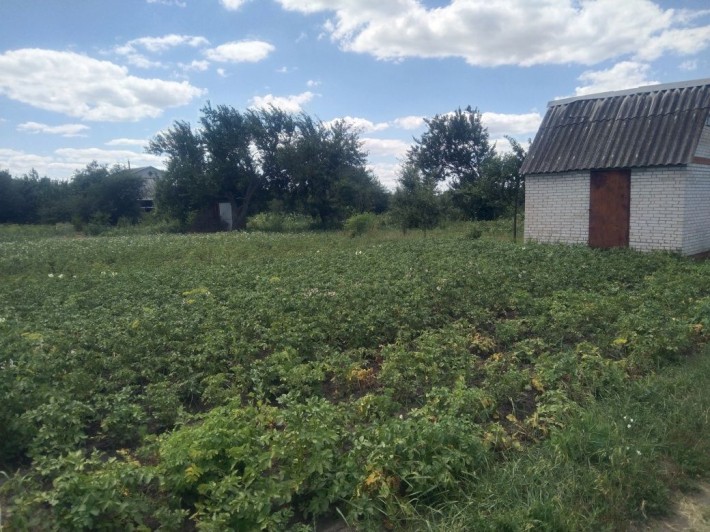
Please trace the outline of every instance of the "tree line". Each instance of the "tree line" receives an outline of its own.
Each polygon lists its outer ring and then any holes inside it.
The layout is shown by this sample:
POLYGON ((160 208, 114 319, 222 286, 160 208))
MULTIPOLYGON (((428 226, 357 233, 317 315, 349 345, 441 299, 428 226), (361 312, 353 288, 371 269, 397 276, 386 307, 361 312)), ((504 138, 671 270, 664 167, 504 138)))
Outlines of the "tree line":
MULTIPOLYGON (((364 212, 388 213, 392 221, 403 229, 434 227, 444 219, 493 219, 503 215, 516 215, 522 204, 524 182, 518 171, 526 153, 522 146, 510 137, 511 153, 497 153, 477 109, 469 107, 426 119, 426 132, 414 141, 401 165, 395 192, 387 191, 367 167, 367 158, 357 128, 345 121, 325 123, 306 114, 291 114, 277 108, 241 111, 225 105, 213 106, 208 103, 202 110, 198 126, 180 120, 148 142, 147 152, 165 157, 167 169, 155 188, 156 215, 176 220, 183 229, 218 229, 220 224, 216 203, 230 204, 234 228, 244 228, 248 217, 258 213, 299 214, 312 218, 314 227, 327 228, 340 227, 348 217, 364 212)), ((143 185, 141 179, 122 166, 109 167, 92 162, 66 182, 40 178, 36 172, 14 179, 8 171, 0 171, 0 223, 52 223, 70 221, 79 226, 89 223, 113 225, 123 221, 135 224, 143 215, 138 201, 143 185)))
POLYGON ((28 174, 14 179, 7 170, 0 171, 0 223, 49 223, 72 222, 79 229, 90 223, 105 225, 115 225, 122 221, 129 223, 137 223, 141 218, 142 210, 138 201, 144 184, 141 178, 133 174, 124 166, 115 166, 111 168, 92 162, 83 169, 76 171, 71 180, 61 181, 40 177, 34 169, 28 174))

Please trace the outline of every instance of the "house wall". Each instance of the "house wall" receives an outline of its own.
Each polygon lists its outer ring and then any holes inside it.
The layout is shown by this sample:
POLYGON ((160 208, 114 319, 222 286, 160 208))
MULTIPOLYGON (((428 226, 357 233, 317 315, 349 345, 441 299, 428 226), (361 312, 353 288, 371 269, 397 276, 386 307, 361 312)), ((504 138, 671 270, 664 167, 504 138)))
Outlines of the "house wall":
POLYGON ((698 146, 694 155, 699 157, 710 158, 710 126, 705 126, 702 131, 700 140, 698 146))
POLYGON ((574 173, 526 175, 525 194, 525 239, 541 242, 580 243, 586 244, 588 240, 589 218, 590 176, 589 172, 572 172, 574 173))
POLYGON ((658 250, 681 251, 683 238, 686 174, 686 167, 656 167, 654 168, 633 168, 631 174, 631 189, 629 247, 643 251, 658 250))
MULTIPOLYGON (((631 169, 631 186, 629 247, 643 251, 659 250, 676 251, 686 255, 692 255, 710 250, 710 165, 692 164, 684 166, 631 169)), ((588 240, 590 173, 586 172, 530 175, 526 177, 525 211, 525 240, 552 243, 586 244, 588 240)), ((695 155, 704 157, 703 153, 710 154, 710 127, 706 131, 695 155)))
MULTIPOLYGON (((686 214, 684 226, 682 253, 689 255, 710 251, 710 165, 690 164, 687 170, 685 202, 685 210, 686 214)), ((694 155, 698 157, 710 158, 710 126, 706 126, 703 130, 700 141, 694 155)))

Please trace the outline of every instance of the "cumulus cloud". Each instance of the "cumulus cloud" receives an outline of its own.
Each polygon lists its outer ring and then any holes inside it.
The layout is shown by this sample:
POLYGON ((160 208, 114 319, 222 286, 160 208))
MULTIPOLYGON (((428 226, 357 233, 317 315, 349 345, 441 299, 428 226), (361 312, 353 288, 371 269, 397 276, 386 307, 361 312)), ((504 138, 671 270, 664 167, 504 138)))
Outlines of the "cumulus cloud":
POLYGON ((306 83, 306 85, 310 88, 314 88, 319 86, 323 83, 319 80, 308 80, 306 83))
POLYGON ((272 106, 279 108, 286 112, 297 113, 302 111, 302 106, 312 100, 316 95, 308 90, 300 94, 285 96, 276 96, 269 94, 262 96, 256 96, 249 101, 252 108, 264 108, 272 106))
POLYGON ((124 54, 137 51, 135 49, 142 48, 153 53, 160 53, 179 46, 199 47, 208 45, 209 41, 205 37, 199 36, 172 34, 159 37, 143 37, 131 40, 125 44, 115 48, 115 51, 120 54, 124 54))
POLYGON ((397 163, 389 163, 383 162, 368 165, 368 169, 374 174, 383 186, 390 190, 396 190, 397 180, 399 175, 400 165, 397 163))
POLYGON ((610 68, 605 70, 591 71, 584 72, 578 79, 586 84, 575 89, 575 95, 579 96, 588 94, 633 88, 646 85, 650 85, 660 83, 648 77, 650 67, 648 64, 630 61, 625 61, 616 64, 610 68))
POLYGON ((385 122, 375 123, 364 118, 346 116, 334 119, 325 123, 327 125, 331 125, 338 121, 343 121, 355 129, 363 133, 367 133, 384 130, 389 128, 389 124, 385 122))
POLYGON ((35 154, 13 149, 0 149, 0 168, 7 168, 12 175, 19 176, 27 173, 34 168, 39 175, 57 179, 68 179, 75 172, 93 161, 111 166, 117 164, 126 164, 129 160, 132 166, 152 166, 163 169, 163 160, 158 156, 130 150, 106 150, 95 148, 78 149, 60 148, 48 155, 35 154))
POLYGON ((366 137, 361 139, 365 150, 367 151, 370 157, 377 158, 389 157, 392 158, 403 158, 411 144, 400 139, 383 139, 366 137))
POLYGON ((97 60, 77 53, 42 49, 19 49, 0 54, 0 94, 34 107, 90 121, 134 121, 149 117, 158 117, 167 108, 181 106, 202 95, 204 91, 184 81, 180 82, 141 78, 129 75, 126 69, 108 61, 97 60))
POLYGON ((687 71, 692 71, 697 69, 698 67, 698 61, 696 60, 686 60, 679 64, 679 69, 687 71))
POLYGON ((50 126, 46 124, 34 122, 25 122, 17 126, 18 131, 36 134, 40 133, 60 135, 64 137, 70 137, 83 136, 83 132, 90 129, 89 126, 81 124, 66 124, 55 126, 50 126))
POLYGON ((183 70, 188 71, 206 71, 209 67, 210 63, 205 60, 194 60, 189 63, 179 63, 179 65, 183 70))
POLYGON ((397 118, 393 121, 394 125, 402 129, 409 130, 413 130, 418 129, 425 124, 423 116, 410 115, 403 117, 397 118))
POLYGON ((271 52, 275 50, 275 47, 269 43, 263 41, 249 40, 235 41, 226 43, 206 51, 205 54, 209 60, 217 62, 258 62, 266 58, 271 52))
POLYGON ((155 3, 160 4, 171 6, 186 7, 187 3, 185 1, 181 0, 147 0, 147 3, 151 4, 155 3))
POLYGON ((148 58, 142 51, 155 54, 159 54, 174 48, 182 46, 186 46, 195 48, 205 46, 210 43, 206 38, 199 36, 172 34, 158 37, 143 37, 131 40, 122 45, 113 48, 113 52, 125 58, 128 63, 139 68, 145 68, 143 69, 162 67, 163 63, 148 58))
POLYGON ((542 120, 542 116, 536 112, 521 114, 503 114, 491 112, 485 112, 481 114, 481 122, 488 130, 490 136, 494 137, 506 135, 514 136, 536 132, 542 120))
POLYGON ((650 0, 586 0, 547 0, 543 2, 532 2, 528 0, 454 0, 442 7, 427 8, 418 0, 278 0, 284 9, 305 13, 327 12, 332 14, 324 26, 325 32, 345 50, 370 54, 380 59, 460 57, 477 66, 556 64, 574 63, 590 65, 625 55, 642 60, 650 60, 666 53, 693 54, 710 46, 710 25, 689 26, 697 19, 697 11, 664 9, 650 0))
POLYGON ((105 143, 105 145, 110 146, 146 146, 149 142, 145 139, 118 138, 117 139, 113 139, 105 143))
POLYGON ((220 0, 220 2, 224 8, 231 11, 235 11, 239 9, 242 5, 246 4, 249 0, 220 0))

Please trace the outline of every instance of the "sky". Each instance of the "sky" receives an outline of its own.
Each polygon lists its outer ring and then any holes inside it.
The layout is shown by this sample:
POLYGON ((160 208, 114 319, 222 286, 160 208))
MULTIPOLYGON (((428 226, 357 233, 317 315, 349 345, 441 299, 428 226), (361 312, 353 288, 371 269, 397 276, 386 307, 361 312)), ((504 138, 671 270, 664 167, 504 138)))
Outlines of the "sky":
POLYGON ((509 150, 506 134, 524 143, 535 135, 550 99, 684 80, 710 78, 710 0, 0 0, 0 167, 18 178, 34 169, 42 176, 65 180, 91 162, 164 168, 164 158, 144 152, 148 141, 180 119, 197 126, 204 105, 228 105, 239 110, 274 105, 296 113, 301 111, 326 122, 338 119, 350 120, 359 131, 371 170, 391 190, 409 146, 426 131, 425 119, 471 105, 479 111, 498 152, 509 150))

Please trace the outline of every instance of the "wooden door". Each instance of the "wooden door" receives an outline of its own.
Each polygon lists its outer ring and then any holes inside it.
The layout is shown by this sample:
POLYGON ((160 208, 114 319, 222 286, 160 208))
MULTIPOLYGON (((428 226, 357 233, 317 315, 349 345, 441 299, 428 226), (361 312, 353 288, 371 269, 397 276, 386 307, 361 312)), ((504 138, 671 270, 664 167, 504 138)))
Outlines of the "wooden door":
POLYGON ((630 170, 615 169, 617 170, 592 171, 590 179, 589 239, 589 246, 599 248, 628 247, 629 241, 630 199, 630 170))

